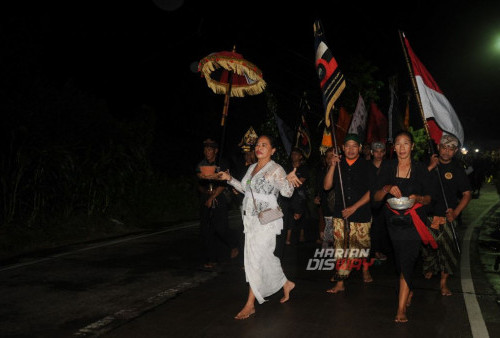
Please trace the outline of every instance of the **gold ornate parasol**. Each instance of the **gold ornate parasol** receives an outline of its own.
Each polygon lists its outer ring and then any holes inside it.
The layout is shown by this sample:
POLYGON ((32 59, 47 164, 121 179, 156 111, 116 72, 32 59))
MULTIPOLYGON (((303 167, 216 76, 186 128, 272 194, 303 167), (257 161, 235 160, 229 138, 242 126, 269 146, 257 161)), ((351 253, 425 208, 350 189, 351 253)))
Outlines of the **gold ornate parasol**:
POLYGON ((223 129, 222 139, 219 154, 220 158, 224 144, 224 140, 226 120, 228 112, 229 100, 230 97, 243 97, 247 95, 256 95, 262 93, 266 87, 266 83, 263 79, 261 70, 252 63, 244 59, 241 54, 236 53, 236 47, 234 46, 232 51, 225 51, 212 53, 205 57, 199 62, 198 69, 202 76, 206 79, 208 87, 212 89, 215 94, 225 94, 224 105, 221 122, 223 129))

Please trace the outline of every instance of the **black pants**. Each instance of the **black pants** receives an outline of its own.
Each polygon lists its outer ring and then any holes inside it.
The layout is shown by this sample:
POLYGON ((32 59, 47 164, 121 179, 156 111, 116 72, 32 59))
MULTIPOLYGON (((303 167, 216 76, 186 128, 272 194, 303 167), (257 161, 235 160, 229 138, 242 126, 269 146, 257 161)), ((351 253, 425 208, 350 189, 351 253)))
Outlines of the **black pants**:
POLYGON ((230 237, 228 222, 228 214, 227 205, 222 198, 218 198, 215 207, 207 207, 203 204, 201 207, 200 222, 201 234, 203 242, 205 259, 207 263, 220 262, 228 257, 229 248, 232 248, 230 237))

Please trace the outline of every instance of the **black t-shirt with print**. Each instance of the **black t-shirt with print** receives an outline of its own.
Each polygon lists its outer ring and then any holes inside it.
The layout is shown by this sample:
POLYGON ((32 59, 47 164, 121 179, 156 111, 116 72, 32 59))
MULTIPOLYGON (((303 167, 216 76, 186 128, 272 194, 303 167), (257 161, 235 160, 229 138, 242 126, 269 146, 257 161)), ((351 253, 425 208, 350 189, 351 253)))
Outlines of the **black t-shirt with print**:
POLYGON ((449 208, 456 208, 462 196, 463 192, 471 190, 470 182, 462 166, 457 161, 453 160, 450 163, 446 164, 439 163, 438 168, 431 171, 431 175, 433 180, 434 192, 432 199, 432 204, 431 213, 436 216, 445 216, 446 208, 444 197, 445 196, 449 208), (438 170, 441 178, 443 190, 441 188, 441 184, 439 181, 438 170))

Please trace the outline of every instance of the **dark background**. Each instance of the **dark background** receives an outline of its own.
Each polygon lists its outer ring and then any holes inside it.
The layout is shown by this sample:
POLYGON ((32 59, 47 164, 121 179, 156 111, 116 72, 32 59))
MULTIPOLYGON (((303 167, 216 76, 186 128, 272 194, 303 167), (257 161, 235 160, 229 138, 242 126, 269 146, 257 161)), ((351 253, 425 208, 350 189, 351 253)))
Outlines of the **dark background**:
MULTIPOLYGON (((495 35, 500 34, 499 1, 458 2, 418 1, 397 5, 376 2, 343 4, 318 1, 273 3, 267 2, 211 2, 144 0, 119 3, 101 1, 31 2, 4 5, 0 15, 0 64, 9 75, 17 74, 26 79, 32 78, 57 88, 72 86, 88 99, 102 102, 114 119, 140 121, 146 112, 153 112, 155 126, 151 154, 154 164, 162 170, 176 174, 189 170, 202 156, 201 141, 207 137, 221 138, 220 119, 224 97, 213 93, 195 69, 199 60, 212 52, 230 50, 234 44, 238 52, 261 69, 269 88, 278 100, 278 114, 291 125, 298 115, 298 103, 303 92, 308 90, 313 111, 308 121, 313 133, 321 132, 323 128, 317 126, 322 116, 319 86, 314 66, 313 22, 317 18, 322 19, 328 44, 342 69, 342 65, 358 57, 367 59, 380 70, 374 75, 386 85, 380 92, 379 108, 387 114, 389 96, 387 88, 388 76, 398 75, 401 88, 409 88, 408 75, 397 29, 405 32, 413 48, 454 107, 464 127, 466 143, 492 145, 499 139, 497 131, 497 94, 500 87, 500 52, 494 53, 492 47, 495 35)), ((227 129, 227 149, 234 148, 250 125, 259 126, 266 117, 266 102, 263 94, 257 96, 231 99, 227 129)), ((65 129, 64 119, 54 119, 52 133, 65 129)), ((421 124, 417 111, 412 111, 412 125, 418 128, 421 124)), ((0 80, 2 88, 13 86, 5 78, 0 80)), ((7 124, 16 126, 11 116, 7 124)), ((320 145, 313 144, 313 152, 320 145)))

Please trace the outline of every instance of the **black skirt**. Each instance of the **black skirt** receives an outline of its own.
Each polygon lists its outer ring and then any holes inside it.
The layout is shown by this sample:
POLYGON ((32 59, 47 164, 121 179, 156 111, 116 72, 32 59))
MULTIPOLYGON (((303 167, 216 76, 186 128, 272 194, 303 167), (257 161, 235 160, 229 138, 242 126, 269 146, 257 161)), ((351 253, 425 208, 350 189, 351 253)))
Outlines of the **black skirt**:
POLYGON ((393 245, 396 267, 398 274, 402 274, 408 285, 411 291, 413 288, 412 279, 416 264, 419 257, 421 244, 421 239, 414 225, 410 215, 395 215, 389 209, 385 210, 388 232, 393 245))

